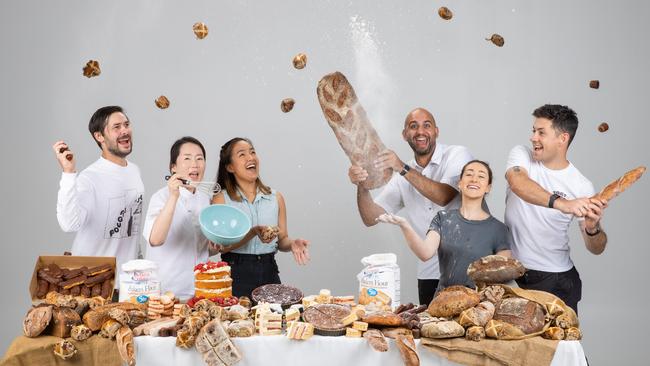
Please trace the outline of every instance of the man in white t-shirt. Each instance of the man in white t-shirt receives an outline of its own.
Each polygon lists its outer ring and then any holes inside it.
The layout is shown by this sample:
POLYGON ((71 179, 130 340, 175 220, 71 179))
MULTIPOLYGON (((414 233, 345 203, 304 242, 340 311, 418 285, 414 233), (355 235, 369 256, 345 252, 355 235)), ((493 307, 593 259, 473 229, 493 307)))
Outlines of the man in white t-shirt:
MULTIPOLYGON (((362 167, 352 166, 349 170, 349 176, 352 183, 357 185, 357 202, 360 215, 366 226, 372 226, 377 223, 375 219, 382 214, 387 213, 395 214, 402 209, 406 218, 420 236, 424 238, 434 216, 453 201, 457 204, 459 200, 453 200, 459 194, 456 189, 462 167, 473 158, 468 149, 462 146, 436 144, 439 131, 433 116, 430 112, 422 108, 416 108, 406 116, 402 136, 414 151, 414 158, 407 165, 391 150, 381 153, 374 166, 380 171, 389 167, 400 174, 393 176, 374 201, 370 192, 358 184, 367 178, 368 174, 362 167)), ((425 262, 418 260, 418 291, 420 304, 429 304, 437 288, 440 274, 437 255, 425 262)))
POLYGON ((66 232, 77 232, 71 250, 73 255, 86 256, 116 256, 118 266, 137 257, 138 249, 138 239, 141 231, 144 188, 138 167, 125 159, 132 152, 132 132, 130 122, 120 106, 107 106, 97 110, 90 119, 89 130, 102 152, 100 158, 80 173, 76 173, 75 160, 74 155, 65 142, 57 141, 53 146, 56 157, 63 171, 61 176, 57 202, 57 219, 62 230, 66 232))
POLYGON ((601 216, 608 203, 604 200, 591 198, 595 193, 593 184, 578 171, 567 159, 567 150, 575 135, 578 125, 576 113, 568 107, 559 105, 545 105, 532 112, 535 117, 531 139, 532 147, 515 146, 509 154, 506 172, 508 185, 506 201, 505 222, 512 232, 514 243, 512 247, 513 256, 522 262, 527 269, 526 275, 517 280, 520 287, 550 292, 559 297, 577 312, 577 305, 581 297, 582 283, 570 257, 568 230, 573 217, 578 217, 580 230, 587 249, 594 254, 600 254, 606 249, 607 237, 600 225, 601 216))

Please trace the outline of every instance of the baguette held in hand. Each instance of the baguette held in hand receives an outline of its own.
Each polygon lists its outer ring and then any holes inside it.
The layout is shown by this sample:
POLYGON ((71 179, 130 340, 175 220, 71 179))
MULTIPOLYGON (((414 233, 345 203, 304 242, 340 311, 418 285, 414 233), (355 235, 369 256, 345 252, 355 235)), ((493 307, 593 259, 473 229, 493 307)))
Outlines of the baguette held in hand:
POLYGON ((344 75, 339 72, 334 72, 323 77, 318 83, 317 94, 323 112, 339 143, 350 160, 352 165, 361 167, 369 173, 367 179, 359 184, 365 189, 376 189, 386 184, 392 175, 392 169, 377 170, 373 163, 378 157, 379 153, 387 149, 386 148, 368 119, 365 111, 359 102, 353 88, 344 75))
POLYGON ((641 166, 627 172, 623 176, 609 184, 593 197, 594 198, 605 200, 609 201, 624 191, 630 186, 634 183, 645 173, 646 167, 641 166))

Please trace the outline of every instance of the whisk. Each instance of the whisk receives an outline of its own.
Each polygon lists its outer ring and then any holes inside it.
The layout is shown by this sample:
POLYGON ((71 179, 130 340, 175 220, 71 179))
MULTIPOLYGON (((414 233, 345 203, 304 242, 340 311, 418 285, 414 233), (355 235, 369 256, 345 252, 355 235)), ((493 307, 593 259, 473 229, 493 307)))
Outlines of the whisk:
MULTIPOLYGON (((217 194, 221 191, 221 186, 217 182, 211 181, 193 181, 186 179, 178 178, 184 185, 193 187, 211 197, 217 194)), ((168 181, 171 177, 170 175, 166 175, 164 180, 168 181)))

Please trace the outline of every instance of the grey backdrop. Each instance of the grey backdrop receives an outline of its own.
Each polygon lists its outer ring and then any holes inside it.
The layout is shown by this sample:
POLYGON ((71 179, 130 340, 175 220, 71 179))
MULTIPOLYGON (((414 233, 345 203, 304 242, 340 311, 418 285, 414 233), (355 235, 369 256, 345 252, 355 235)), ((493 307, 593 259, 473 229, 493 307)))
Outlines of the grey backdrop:
MULTIPOLYGON (((288 254, 279 255, 282 281, 300 287, 307 295, 329 287, 334 294, 355 294, 361 257, 373 253, 395 251, 402 270, 402 294, 404 301, 416 301, 415 262, 395 226, 365 228, 356 211, 355 190, 346 177, 349 163, 323 117, 315 93, 317 81, 325 74, 339 69, 350 78, 385 144, 406 160, 411 158, 409 146, 399 138, 405 112, 419 105, 430 109, 437 119, 443 143, 467 145, 476 156, 492 163, 496 178, 489 202, 494 215, 503 218, 505 190, 504 167, 508 151, 516 144, 528 144, 534 108, 546 102, 568 104, 578 112, 581 125, 568 157, 599 188, 635 165, 648 164, 647 138, 650 133, 647 121, 650 51, 648 40, 650 4, 642 1, 375 1, 107 1, 4 1, 0 3, 2 145, 3 247, 0 348, 4 350, 21 331, 21 321, 30 304, 26 287, 38 254, 59 254, 69 248, 74 235, 60 232, 54 211, 60 171, 51 151, 52 142, 64 138, 76 153, 79 170, 94 161, 100 153, 86 129, 89 116, 101 105, 122 104, 134 124, 134 152, 129 158, 140 166, 148 197, 163 185, 171 142, 182 135, 195 135, 205 143, 208 153, 207 177, 214 177, 220 145, 233 136, 247 136, 255 142, 261 161, 262 179, 287 197, 289 234, 311 240, 311 264, 299 268, 288 254), (80 70, 89 59, 100 60, 102 75, 88 80, 80 70), (201 41, 195 39, 191 27, 198 20, 209 25, 210 35, 201 41), (307 69, 294 70, 290 59, 300 51, 309 55, 307 69), (440 20, 435 11, 444 4, 456 13, 451 23, 440 20), (284 97, 296 98, 294 111, 284 115, 278 106, 284 97), (171 99, 171 108, 159 111, 152 101, 162 93, 171 99), (505 47, 498 48, 483 39, 496 32, 505 37, 505 47), (587 88, 589 79, 601 79, 601 90, 587 88), (604 120, 612 126, 603 135, 595 129, 604 120)), ((647 214, 649 183, 647 176, 614 202, 605 214, 604 225, 609 235, 609 246, 602 256, 589 255, 580 239, 576 224, 571 233, 572 256, 585 284, 580 305, 585 350, 592 365, 612 364, 623 357, 627 364, 642 364, 647 348, 646 285, 648 274, 647 214)))

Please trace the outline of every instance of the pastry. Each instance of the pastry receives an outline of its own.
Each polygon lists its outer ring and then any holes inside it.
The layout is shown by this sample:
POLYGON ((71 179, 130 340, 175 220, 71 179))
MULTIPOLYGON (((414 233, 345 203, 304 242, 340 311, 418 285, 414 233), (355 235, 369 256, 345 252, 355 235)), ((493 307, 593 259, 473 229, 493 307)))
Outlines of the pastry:
POLYGON ((113 285, 112 280, 110 279, 105 279, 102 284, 100 296, 103 298, 108 299, 112 297, 113 285))
POLYGON ((208 366, 219 365, 223 365, 230 366, 236 364, 242 357, 240 352, 231 341, 219 320, 216 319, 209 322, 206 326, 202 328, 197 337, 196 342, 196 348, 202 355, 203 360, 208 366))
POLYGON ((228 324, 227 329, 228 333, 230 337, 248 337, 252 336, 255 332, 255 325, 252 320, 245 319, 247 320, 235 320, 228 324))
POLYGON ((195 346, 196 338, 196 334, 191 331, 187 328, 182 328, 177 332, 176 341, 176 346, 180 348, 188 349, 195 346))
POLYGON ((290 112, 293 108, 295 104, 295 100, 292 98, 286 98, 281 101, 281 111, 285 113, 286 113, 290 112))
MULTIPOLYGON (((134 304, 126 302, 122 302, 118 303, 113 303, 101 306, 96 307, 89 311, 84 314, 83 319, 84 324, 89 327, 93 331, 98 331, 102 326, 106 320, 110 319, 109 313, 110 309, 116 307, 127 311, 136 310, 144 310, 142 305, 138 304, 134 304)), ((105 299, 100 299, 103 301, 105 299)))
POLYGON ((466 329, 465 339, 473 341, 477 341, 477 342, 486 337, 485 329, 483 327, 479 326, 470 326, 470 327, 466 329))
POLYGON ((368 119, 365 111, 359 102, 353 88, 344 75, 339 71, 325 76, 319 81, 317 89, 318 99, 324 115, 336 138, 353 165, 361 167, 369 173, 367 179, 359 184, 366 189, 374 189, 385 185, 391 177, 393 172, 390 168, 379 170, 375 168, 373 163, 386 148, 368 119))
POLYGON ((99 76, 101 74, 101 70, 98 61, 94 60, 89 60, 83 69, 83 75, 87 77, 88 78, 99 76))
POLYGON ((169 107, 170 103, 169 99, 166 96, 162 95, 155 100, 155 104, 158 108, 163 109, 165 109, 169 107))
POLYGON ((257 288, 252 291, 252 298, 256 303, 263 302, 278 304, 285 306, 289 306, 298 303, 300 303, 303 297, 303 293, 295 287, 282 284, 267 284, 257 288))
POLYGON ((199 297, 207 299, 220 298, 227 298, 232 296, 232 286, 231 269, 226 262, 209 262, 197 264, 194 269, 195 277, 195 297, 199 297))
POLYGON ((198 22, 193 25, 193 31, 197 38, 198 39, 204 39, 208 34, 208 28, 205 24, 201 22, 198 22))
POLYGON ((73 357, 77 352, 77 350, 73 343, 66 340, 62 340, 54 345, 54 351, 53 349, 54 354, 64 360, 67 360, 73 357))
POLYGON ((36 337, 40 335, 46 328, 49 324, 52 318, 53 312, 51 306, 40 306, 30 309, 27 313, 23 322, 23 332, 25 336, 30 337, 36 337))
POLYGON ((92 332, 88 327, 82 324, 73 327, 70 334, 71 338, 77 341, 83 341, 91 337, 93 333, 92 332))
POLYGON ((602 133, 607 131, 609 129, 609 125, 605 122, 602 123, 597 127, 598 131, 602 133))
POLYGON ((109 310, 108 315, 111 319, 113 319, 117 321, 122 325, 127 325, 130 321, 128 313, 124 310, 119 308, 113 308, 109 310))
POLYGON ((345 335, 346 337, 355 338, 359 338, 361 337, 363 332, 357 329, 351 328, 346 328, 346 332, 345 335))
POLYGON ((292 61, 293 62, 293 66, 297 69, 302 69, 306 66, 307 60, 307 55, 303 53, 297 53, 299 54, 295 55, 292 61))
POLYGON ((453 14, 451 10, 450 10, 446 7, 440 7, 438 10, 438 14, 442 19, 447 20, 451 20, 453 16, 453 14))
POLYGON ((489 38, 486 38, 487 41, 490 41, 495 45, 502 48, 505 42, 504 38, 501 35, 497 34, 491 34, 493 35, 489 38))
POLYGON ((593 89, 599 89, 599 80, 591 80, 589 83, 589 87, 593 89))

